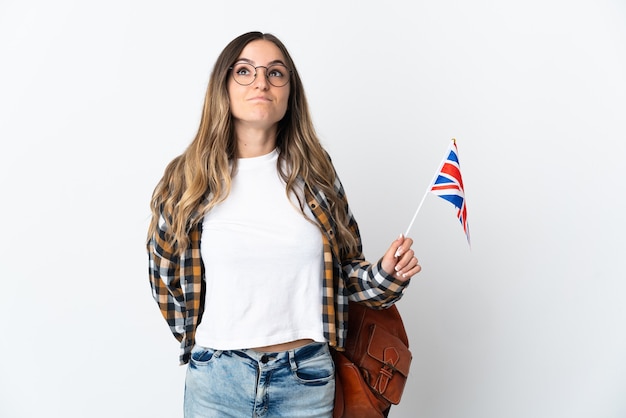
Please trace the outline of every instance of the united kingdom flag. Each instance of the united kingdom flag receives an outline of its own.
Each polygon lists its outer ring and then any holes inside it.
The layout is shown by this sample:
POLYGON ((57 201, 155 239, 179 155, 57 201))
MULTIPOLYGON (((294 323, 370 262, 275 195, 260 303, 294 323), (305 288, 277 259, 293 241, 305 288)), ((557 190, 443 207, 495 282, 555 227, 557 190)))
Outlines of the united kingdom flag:
POLYGON ((452 203, 457 209, 457 216, 467 237, 468 243, 470 242, 469 226, 467 220, 467 213, 466 202, 458 155, 458 150, 456 146, 456 142, 453 138, 448 155, 445 159, 430 188, 430 192, 452 203))

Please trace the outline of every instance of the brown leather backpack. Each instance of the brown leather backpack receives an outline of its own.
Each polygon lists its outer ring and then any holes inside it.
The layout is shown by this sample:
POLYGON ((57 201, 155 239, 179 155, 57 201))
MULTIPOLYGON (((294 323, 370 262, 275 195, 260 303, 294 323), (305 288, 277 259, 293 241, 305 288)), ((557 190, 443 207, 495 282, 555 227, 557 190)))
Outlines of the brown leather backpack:
POLYGON ((412 355, 408 347, 408 339, 401 316, 395 305, 383 310, 375 310, 358 303, 350 302, 348 316, 348 333, 344 352, 333 350, 336 372, 336 390, 334 418, 377 418, 386 417, 392 404, 399 404, 404 389, 412 360, 412 355))

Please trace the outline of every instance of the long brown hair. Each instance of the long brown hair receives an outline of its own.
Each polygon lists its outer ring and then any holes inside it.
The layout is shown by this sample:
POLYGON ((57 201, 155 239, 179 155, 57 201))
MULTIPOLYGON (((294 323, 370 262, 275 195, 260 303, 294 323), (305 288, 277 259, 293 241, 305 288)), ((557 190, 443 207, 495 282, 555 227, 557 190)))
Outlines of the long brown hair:
MULTIPOLYGON (((281 176, 286 183, 287 194, 294 190, 297 179, 303 179, 306 188, 316 187, 325 195, 330 204, 330 215, 337 224, 336 236, 340 246, 352 251, 356 246, 356 239, 349 230, 346 203, 335 191, 336 173, 314 129, 302 83, 292 58, 281 41, 271 33, 249 32, 237 37, 227 45, 216 60, 209 81, 198 131, 194 139, 184 152, 169 163, 152 196, 151 203, 152 217, 148 232, 148 241, 157 233, 159 219, 162 214, 166 224, 167 238, 177 254, 181 254, 189 244, 188 232, 192 226, 198 223, 209 210, 229 195, 235 159, 235 142, 232 116, 230 111, 227 84, 230 68, 248 43, 255 40, 266 40, 275 44, 285 57, 287 67, 292 70, 290 81, 290 93, 286 114, 278 124, 276 144, 279 150, 278 168, 281 176)), ((300 201, 300 210, 305 203, 300 201)))

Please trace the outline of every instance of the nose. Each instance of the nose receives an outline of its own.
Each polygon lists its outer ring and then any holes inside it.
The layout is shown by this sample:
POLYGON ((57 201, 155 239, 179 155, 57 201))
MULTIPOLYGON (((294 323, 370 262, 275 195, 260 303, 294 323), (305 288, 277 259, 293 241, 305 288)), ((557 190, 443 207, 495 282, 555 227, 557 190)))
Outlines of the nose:
POLYGON ((267 89, 269 88, 269 84, 267 76, 267 68, 263 67, 264 66, 260 66, 255 68, 255 72, 256 72, 255 78, 252 84, 261 89, 267 89), (260 72, 260 69, 263 69, 263 73, 260 72))

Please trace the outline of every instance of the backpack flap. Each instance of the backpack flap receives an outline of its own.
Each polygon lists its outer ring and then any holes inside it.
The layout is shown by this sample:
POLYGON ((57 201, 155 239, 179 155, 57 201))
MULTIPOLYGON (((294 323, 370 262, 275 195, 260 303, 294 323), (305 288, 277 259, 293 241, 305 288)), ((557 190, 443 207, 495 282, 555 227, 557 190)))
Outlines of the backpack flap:
POLYGON ((406 344, 398 337, 389 333, 384 329, 375 325, 377 324, 371 324, 369 328, 370 337, 367 349, 367 356, 363 356, 360 366, 368 383, 376 393, 394 404, 398 404, 405 386, 412 359, 412 355, 406 344))

